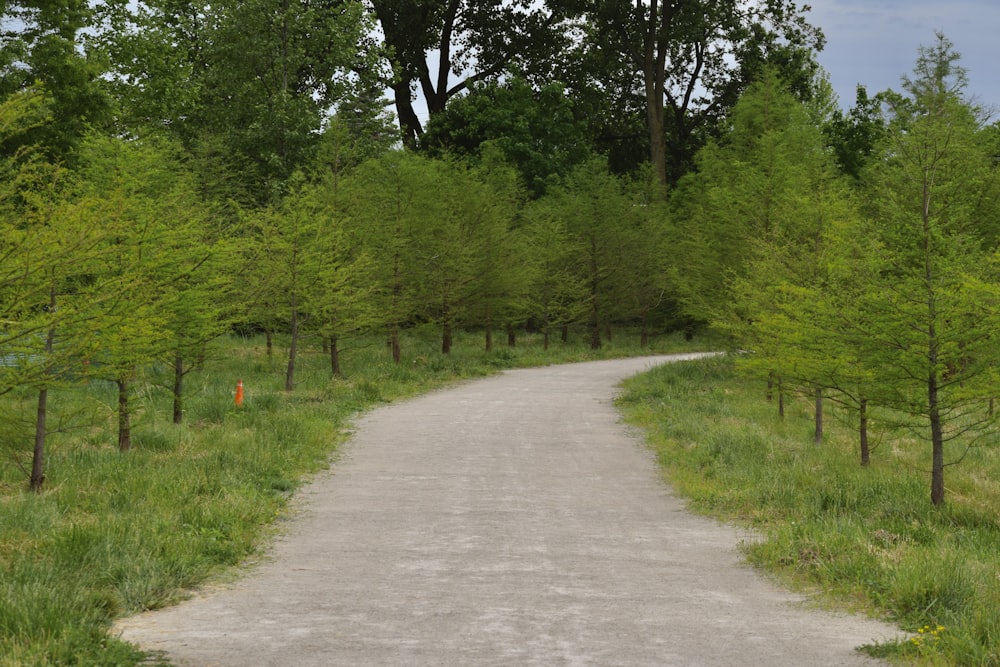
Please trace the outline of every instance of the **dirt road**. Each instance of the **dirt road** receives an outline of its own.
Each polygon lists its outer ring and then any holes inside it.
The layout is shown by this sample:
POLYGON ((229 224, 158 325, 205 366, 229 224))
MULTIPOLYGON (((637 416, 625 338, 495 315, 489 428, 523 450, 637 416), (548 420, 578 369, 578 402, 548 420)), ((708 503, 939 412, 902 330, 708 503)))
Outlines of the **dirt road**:
POLYGON ((853 650, 857 645, 898 635, 896 629, 861 618, 820 613, 743 565, 737 550, 739 531, 690 514, 662 481, 650 452, 621 423, 611 401, 622 378, 677 357, 658 357, 513 371, 379 409, 362 418, 339 460, 303 492, 297 502, 300 511, 267 559, 235 584, 202 595, 177 607, 124 620, 118 628, 125 639, 164 653, 177 665, 207 666, 510 665, 746 666, 789 667, 878 664, 853 650))

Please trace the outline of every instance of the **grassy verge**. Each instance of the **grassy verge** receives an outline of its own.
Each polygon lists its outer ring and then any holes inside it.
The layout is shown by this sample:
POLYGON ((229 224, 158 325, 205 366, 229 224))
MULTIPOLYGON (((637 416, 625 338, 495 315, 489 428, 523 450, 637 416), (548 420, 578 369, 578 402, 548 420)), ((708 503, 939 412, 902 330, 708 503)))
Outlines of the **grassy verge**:
POLYGON ((145 657, 133 647, 107 635, 112 619, 182 600, 185 591, 212 578, 230 574, 259 550, 284 514, 290 496, 313 473, 327 466, 353 415, 375 404, 422 392, 454 380, 485 375, 506 368, 609 357, 700 349, 680 338, 663 338, 641 351, 634 336, 622 335, 594 354, 581 341, 554 345, 546 352, 537 338, 522 335, 516 347, 498 346, 493 353, 483 353, 481 336, 460 336, 451 356, 440 355, 435 332, 415 332, 404 341, 404 360, 391 364, 381 339, 347 341, 343 356, 344 379, 331 379, 327 358, 319 348, 307 345, 299 359, 296 391, 284 393, 284 348, 277 346, 273 360, 267 357, 261 338, 224 340, 205 370, 188 378, 185 424, 172 425, 169 368, 150 368, 136 381, 134 449, 124 455, 116 450, 113 385, 95 380, 85 387, 52 393, 50 422, 59 428, 48 441, 47 476, 43 494, 29 494, 22 467, 30 450, 31 395, 0 397, 0 666, 61 665, 135 665, 145 657), (242 409, 233 406, 236 381, 243 380, 246 396, 242 409))
POLYGON ((821 602, 886 617, 913 635, 908 641, 864 648, 873 655, 930 665, 1000 665, 1000 447, 978 447, 959 465, 947 469, 948 504, 936 509, 929 502, 929 446, 906 434, 880 433, 870 468, 861 468, 854 434, 846 422, 829 424, 823 444, 813 445, 812 399, 792 400, 784 419, 778 418, 776 404, 766 402, 761 384, 735 376, 730 359, 721 358, 664 366, 628 382, 620 403, 630 421, 645 428, 668 478, 694 509, 749 527, 756 537, 743 545, 749 560, 799 589, 815 595, 821 602))

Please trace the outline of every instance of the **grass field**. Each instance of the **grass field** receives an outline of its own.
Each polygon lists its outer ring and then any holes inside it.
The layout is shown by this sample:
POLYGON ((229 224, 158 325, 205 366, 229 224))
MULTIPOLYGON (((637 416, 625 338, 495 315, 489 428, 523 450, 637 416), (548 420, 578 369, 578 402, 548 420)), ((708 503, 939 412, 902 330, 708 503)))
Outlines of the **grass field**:
POLYGON ((501 346, 486 354, 481 335, 461 335, 451 355, 440 355, 435 331, 411 331, 403 343, 403 363, 393 365, 381 339, 345 341, 343 352, 344 378, 331 378, 328 360, 317 343, 306 345, 299 359, 296 391, 284 392, 284 350, 279 341, 272 359, 267 358, 262 338, 226 338, 216 347, 205 369, 188 377, 185 423, 171 423, 170 368, 149 368, 135 381, 133 450, 123 454, 116 449, 115 385, 95 379, 85 386, 51 392, 49 424, 57 430, 48 438, 46 480, 42 494, 28 493, 24 467, 30 454, 34 397, 29 393, 0 397, 0 667, 47 665, 135 665, 145 658, 135 648, 108 635, 114 618, 175 603, 192 587, 233 573, 255 555, 282 521, 290 498, 309 476, 328 465, 356 414, 378 403, 416 394, 455 380, 485 375, 506 368, 630 355, 707 349, 711 341, 687 343, 680 337, 663 337, 641 351, 634 336, 620 334, 597 353, 589 351, 581 336, 544 352, 538 338, 522 334, 516 347, 501 346), (233 404, 237 380, 244 382, 245 402, 240 409, 233 404))
POLYGON ((631 422, 645 429, 668 478, 694 509, 745 526, 752 537, 743 546, 749 560, 827 605, 863 611, 899 624, 913 638, 896 644, 867 647, 866 652, 911 664, 981 666, 1000 664, 1000 447, 994 438, 971 451, 961 464, 946 468, 947 505, 936 509, 930 503, 930 446, 910 433, 877 432, 870 468, 861 468, 854 431, 843 414, 840 421, 829 419, 823 444, 813 444, 813 397, 790 400, 784 420, 778 417, 776 405, 766 401, 764 384, 735 376, 730 358, 666 365, 629 381, 619 404, 631 422))

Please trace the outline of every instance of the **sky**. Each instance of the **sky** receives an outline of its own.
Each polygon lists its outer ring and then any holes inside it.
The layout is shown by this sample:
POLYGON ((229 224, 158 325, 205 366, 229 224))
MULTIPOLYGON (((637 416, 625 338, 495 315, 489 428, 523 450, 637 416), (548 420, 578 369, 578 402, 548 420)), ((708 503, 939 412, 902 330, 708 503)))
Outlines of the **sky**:
POLYGON ((806 14, 810 23, 821 28, 826 36, 826 47, 819 55, 820 64, 827 70, 842 107, 853 107, 857 83, 865 84, 869 95, 889 88, 902 92, 901 78, 912 73, 920 46, 931 46, 936 42, 935 31, 941 31, 950 40, 961 57, 960 64, 967 69, 969 84, 968 91, 980 105, 993 109, 992 120, 1000 119, 1000 74, 996 70, 1000 54, 1000 0, 803 0, 798 5, 808 4, 813 9, 806 14))

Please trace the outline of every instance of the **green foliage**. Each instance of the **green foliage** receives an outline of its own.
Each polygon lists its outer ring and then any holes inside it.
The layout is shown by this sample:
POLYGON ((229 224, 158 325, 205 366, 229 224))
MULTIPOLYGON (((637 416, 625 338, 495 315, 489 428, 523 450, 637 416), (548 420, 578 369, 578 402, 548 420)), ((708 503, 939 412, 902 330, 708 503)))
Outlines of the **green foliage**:
POLYGON ((589 155, 588 142, 580 122, 575 117, 573 103, 561 84, 554 83, 535 90, 522 77, 513 77, 501 83, 490 83, 473 87, 463 96, 453 100, 444 111, 434 116, 420 140, 420 147, 433 155, 449 154, 479 158, 487 142, 495 147, 508 162, 516 167, 523 181, 534 196, 541 196, 554 178, 565 176, 589 155))

